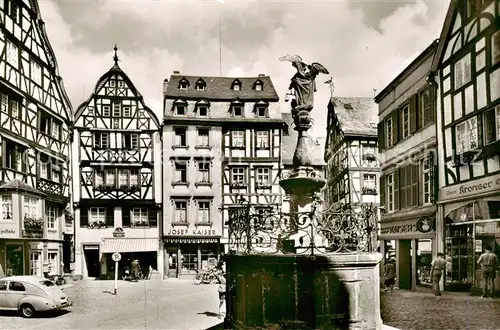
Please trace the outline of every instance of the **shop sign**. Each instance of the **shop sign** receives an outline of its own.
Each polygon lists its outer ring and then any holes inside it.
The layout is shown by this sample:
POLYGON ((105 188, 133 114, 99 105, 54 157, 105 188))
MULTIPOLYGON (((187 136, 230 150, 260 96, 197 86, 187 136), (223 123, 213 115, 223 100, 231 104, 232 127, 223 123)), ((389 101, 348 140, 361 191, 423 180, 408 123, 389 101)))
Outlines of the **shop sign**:
POLYGON ((429 217, 424 217, 420 219, 419 219, 416 226, 417 230, 422 233, 427 233, 433 230, 434 228, 435 220, 429 217))
POLYGON ((483 252, 482 249, 482 240, 475 240, 475 252, 479 252, 479 253, 483 252))
POLYGON ((441 188, 440 193, 440 201, 448 200, 453 199, 464 197, 469 197, 481 194, 500 190, 500 175, 494 175, 488 177, 471 181, 463 184, 459 184, 449 187, 441 188))
POLYGON ((5 238, 18 238, 17 234, 16 229, 12 228, 1 228, 0 231, 0 237, 5 238))
POLYGON ((400 221, 384 223, 380 223, 381 229, 380 231, 381 235, 393 236, 397 236, 401 237, 406 236, 417 235, 431 232, 434 228, 432 219, 426 217, 419 220, 400 221), (430 219, 432 222, 425 220, 426 219, 430 219))
POLYGON ((192 230, 184 229, 171 229, 165 234, 168 235, 189 236, 215 236, 216 234, 216 230, 214 229, 190 229, 192 230))
POLYGON ((119 227, 115 228, 115 229, 113 233, 113 237, 117 238, 121 238, 125 237, 125 233, 123 229, 124 228, 119 227))

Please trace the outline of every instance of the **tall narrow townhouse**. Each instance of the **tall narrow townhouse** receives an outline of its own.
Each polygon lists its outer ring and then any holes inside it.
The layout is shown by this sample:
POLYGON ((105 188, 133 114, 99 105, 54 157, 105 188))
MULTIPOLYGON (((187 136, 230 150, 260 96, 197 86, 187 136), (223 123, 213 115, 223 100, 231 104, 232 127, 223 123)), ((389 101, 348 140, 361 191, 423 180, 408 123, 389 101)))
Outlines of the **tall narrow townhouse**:
POLYGON ((11 275, 41 275, 45 273, 60 274, 70 271, 72 259, 72 243, 73 227, 70 204, 70 138, 69 129, 72 118, 72 109, 59 74, 55 56, 46 32, 37 1, 25 1, 6 0, 0 2, 0 190, 0 276, 11 275))
POLYGON ((392 258, 396 264, 396 286, 405 289, 415 290, 417 285, 431 285, 430 263, 437 252, 437 243, 442 233, 436 226, 436 159, 435 90, 428 79, 434 55, 438 44, 437 40, 432 43, 374 98, 379 106, 378 145, 381 164, 380 185, 380 204, 383 209, 381 220, 380 251, 384 256, 383 263, 392 258))
MULTIPOLYGON (((442 30, 440 41, 432 67, 435 83, 438 89, 437 134, 439 151, 439 176, 440 180, 438 220, 444 223, 444 238, 439 241, 438 250, 445 253, 450 264, 444 287, 449 290, 465 290, 480 291, 482 275, 476 261, 489 245, 500 258, 500 30, 500 2, 493 0, 472 1, 464 0, 451 2, 442 30)), ((500 290, 500 266, 497 270, 495 287, 500 290)))
POLYGON ((278 172, 280 160, 280 143, 282 120, 278 105, 279 98, 269 77, 264 75, 242 78, 186 76, 174 71, 169 81, 165 81, 164 94, 165 112, 163 133, 164 187, 164 230, 165 266, 168 277, 194 276, 197 270, 205 269, 219 260, 220 254, 228 251, 228 229, 226 223, 232 210, 243 207, 241 202, 250 203, 255 212, 265 212, 269 206, 281 204, 280 188, 278 184, 278 172))
POLYGON ((163 269, 163 258, 160 238, 161 234, 162 195, 161 176, 161 148, 160 123, 152 110, 146 105, 142 96, 127 75, 118 65, 117 49, 115 45, 114 65, 98 79, 93 92, 88 99, 79 106, 75 115, 73 153, 76 160, 73 164, 75 220, 76 228, 76 256, 75 275, 85 278, 89 277, 105 279, 115 278, 115 263, 110 256, 117 251, 122 257, 118 264, 120 277, 133 259, 138 259, 144 274, 150 268, 161 273, 163 269))

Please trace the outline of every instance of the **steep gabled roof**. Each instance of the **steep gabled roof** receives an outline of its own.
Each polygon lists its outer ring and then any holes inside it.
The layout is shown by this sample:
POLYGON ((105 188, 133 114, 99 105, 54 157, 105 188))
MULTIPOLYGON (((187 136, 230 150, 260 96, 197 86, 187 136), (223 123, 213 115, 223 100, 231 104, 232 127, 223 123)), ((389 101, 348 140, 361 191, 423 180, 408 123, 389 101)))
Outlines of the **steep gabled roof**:
POLYGON ((253 101, 263 99, 269 101, 278 101, 279 97, 269 76, 262 75, 255 77, 221 77, 199 76, 188 76, 177 74, 171 75, 165 92, 163 97, 172 98, 203 99, 214 100, 226 100, 230 101, 238 98, 243 101, 253 101), (206 82, 206 86, 204 90, 195 90, 196 82, 201 78, 206 82), (189 83, 189 87, 185 90, 179 89, 179 82, 185 78, 189 83), (231 89, 232 85, 235 80, 241 82, 241 90, 235 90, 231 89), (254 83, 259 80, 263 83, 263 88, 259 91, 254 89, 254 83))
POLYGON ((345 136, 370 136, 377 137, 378 107, 373 98, 363 97, 332 97, 330 101, 332 106, 329 107, 329 112, 332 111, 334 118, 336 118, 339 123, 341 131, 343 132, 345 136))
MULTIPOLYGON (((282 148, 282 162, 285 166, 289 166, 293 165, 293 157, 297 143, 298 136, 298 132, 293 128, 294 126, 293 119, 291 113, 282 113, 282 117, 285 124, 284 130, 288 130, 288 134, 283 134, 281 146, 282 148)), ((308 134, 308 146, 310 149, 310 155, 313 166, 325 166, 326 164, 323 158, 323 156, 325 145, 325 139, 321 139, 315 140, 310 136, 308 134)))
POLYGON ((157 126, 160 127, 160 123, 154 112, 145 104, 144 99, 142 95, 137 89, 131 80, 128 76, 119 66, 116 62, 108 71, 99 78, 95 86, 94 92, 90 96, 86 101, 79 105, 76 112, 74 121, 76 122, 88 105, 104 86, 107 80, 115 75, 121 76, 124 81, 130 89, 134 95, 139 101, 143 107, 143 109, 147 111, 157 126))

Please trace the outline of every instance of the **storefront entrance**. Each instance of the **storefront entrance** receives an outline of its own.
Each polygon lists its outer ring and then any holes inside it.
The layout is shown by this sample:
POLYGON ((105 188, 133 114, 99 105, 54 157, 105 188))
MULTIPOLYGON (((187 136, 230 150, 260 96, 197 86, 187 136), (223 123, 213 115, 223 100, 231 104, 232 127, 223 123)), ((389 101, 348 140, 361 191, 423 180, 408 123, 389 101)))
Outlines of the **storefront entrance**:
POLYGON ((84 255, 87 271, 87 276, 90 277, 99 278, 100 276, 99 247, 98 245, 84 245, 83 250, 84 248, 84 255))

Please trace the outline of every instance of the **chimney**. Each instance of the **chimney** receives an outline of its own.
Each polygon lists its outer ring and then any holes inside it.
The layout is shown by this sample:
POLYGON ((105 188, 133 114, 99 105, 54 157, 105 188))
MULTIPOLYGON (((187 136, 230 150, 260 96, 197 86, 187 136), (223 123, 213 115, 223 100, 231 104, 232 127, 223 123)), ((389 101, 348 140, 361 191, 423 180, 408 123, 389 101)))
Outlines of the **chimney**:
POLYGON ((175 75, 179 75, 180 73, 180 71, 176 70, 174 70, 173 73, 175 75))
POLYGON ((265 77, 266 75, 261 73, 261 74, 258 75, 258 77, 265 77))
POLYGON ((163 96, 165 97, 167 91, 168 83, 168 79, 164 79, 163 86, 163 96))

